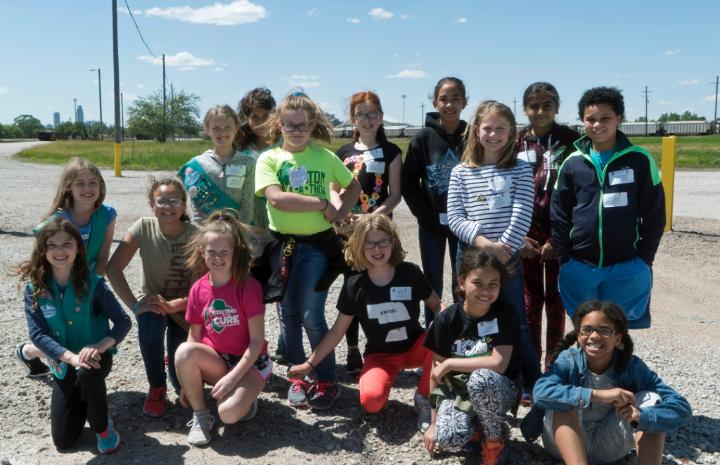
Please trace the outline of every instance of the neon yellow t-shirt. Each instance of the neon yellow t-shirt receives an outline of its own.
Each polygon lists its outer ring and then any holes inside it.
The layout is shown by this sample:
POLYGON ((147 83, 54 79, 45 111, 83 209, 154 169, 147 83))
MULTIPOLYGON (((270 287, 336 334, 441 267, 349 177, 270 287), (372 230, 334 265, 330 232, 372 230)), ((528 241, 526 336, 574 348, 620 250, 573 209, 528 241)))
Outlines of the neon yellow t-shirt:
MULTIPOLYGON (((335 154, 329 150, 311 143, 301 152, 293 153, 276 146, 262 153, 257 162, 255 183, 256 195, 263 196, 265 188, 272 185, 279 185, 284 192, 290 192, 330 200, 330 182, 334 182, 344 188, 348 186, 353 178, 352 174, 335 154)), ((309 235, 328 230, 331 226, 320 211, 296 212, 289 212, 278 210, 267 203, 267 209, 270 229, 283 234, 309 235)))

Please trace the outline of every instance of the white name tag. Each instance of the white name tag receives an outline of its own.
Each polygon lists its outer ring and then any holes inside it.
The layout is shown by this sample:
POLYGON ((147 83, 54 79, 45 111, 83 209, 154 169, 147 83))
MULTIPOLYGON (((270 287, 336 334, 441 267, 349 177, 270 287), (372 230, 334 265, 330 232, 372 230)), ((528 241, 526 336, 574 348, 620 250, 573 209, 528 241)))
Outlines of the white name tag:
POLYGON ((616 193, 607 193, 603 194, 603 203, 604 207, 624 207, 628 205, 627 192, 618 192, 616 193))
POLYGON ((386 343, 403 341, 408 339, 407 331, 405 327, 401 327, 388 331, 385 341, 386 343))
POLYGON ((385 162, 382 162, 373 160, 365 161, 365 169, 367 173, 373 173, 377 174, 384 173, 385 169, 385 162))
POLYGON ((613 186, 614 185, 633 183, 634 181, 634 169, 627 169, 619 170, 608 173, 609 179, 609 185, 613 186))
POLYGON ((305 166, 300 166, 289 170, 290 185, 293 189, 298 189, 306 185, 308 179, 308 175, 307 170, 305 166))
POLYGON ((226 167, 226 174, 229 176, 245 176, 247 168, 246 165, 230 165, 226 167))
POLYGON ((497 319, 494 319, 490 321, 482 321, 477 324, 478 335, 483 337, 486 336, 499 333, 497 319))
POLYGON ((228 188, 237 189, 239 189, 243 187, 245 176, 228 176, 226 179, 226 184, 228 188))
POLYGON ((377 147, 377 148, 367 151, 364 152, 365 157, 365 161, 367 161, 371 159, 383 159, 384 155, 383 151, 381 147, 377 147))
POLYGON ((411 320, 410 316, 405 305, 401 302, 386 302, 388 303, 374 304, 367 305, 368 319, 377 319, 379 324, 385 324, 411 320))
POLYGON ((412 291, 410 286, 406 286, 404 287, 391 287, 390 292, 390 297, 392 301, 408 301, 412 300, 412 291))
POLYGON ((448 225, 448 220, 447 213, 440 213, 439 216, 439 223, 443 225, 448 225))
POLYGON ((56 314, 56 308, 52 305, 44 305, 42 306, 41 307, 41 311, 44 317, 47 319, 54 317, 56 314))
POLYGON ((496 192, 509 190, 511 182, 511 175, 498 175, 491 178, 490 186, 491 190, 496 192))
POLYGON ((517 158, 531 164, 535 164, 537 159, 536 150, 532 149, 527 151, 518 152, 517 158))
POLYGON ((511 206, 512 202, 512 198, 509 192, 500 192, 494 195, 488 196, 488 203, 491 211, 495 212, 497 210, 511 206))

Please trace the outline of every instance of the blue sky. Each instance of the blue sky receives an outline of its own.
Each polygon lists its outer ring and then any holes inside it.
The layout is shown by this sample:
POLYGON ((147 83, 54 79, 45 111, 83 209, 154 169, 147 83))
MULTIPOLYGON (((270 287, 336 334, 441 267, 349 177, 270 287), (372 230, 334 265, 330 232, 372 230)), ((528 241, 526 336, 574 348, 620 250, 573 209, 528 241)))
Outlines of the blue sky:
MULTIPOLYGON (((430 111, 430 95, 437 79, 450 74, 465 80, 470 97, 465 119, 482 99, 494 98, 511 106, 516 98, 518 119, 523 122, 521 99, 525 87, 535 80, 548 80, 558 87, 562 99, 559 121, 577 122, 576 103, 584 89, 598 85, 612 85, 623 89, 629 120, 644 115, 644 85, 651 89, 649 111, 651 119, 665 112, 690 110, 711 119, 713 115, 716 74, 720 74, 720 49, 717 45, 720 1, 560 0, 499 2, 477 1, 400 1, 164 0, 127 0, 154 55, 167 54, 167 82, 201 97, 201 112, 218 102, 235 106, 246 90, 264 84, 279 98, 298 84, 327 110, 341 117, 346 114, 349 96, 358 90, 373 89, 382 98, 386 119, 402 121, 405 98, 405 121, 419 123, 422 103, 430 111)), ((113 113, 111 2, 95 0, 70 1, 26 0, 2 2, 0 18, 0 43, 4 44, 0 72, 0 123, 10 123, 17 115, 29 113, 50 124, 53 112, 59 111, 63 121, 73 118, 73 97, 84 107, 86 120, 99 119, 97 76, 90 68, 102 68, 103 120, 110 121, 113 113)), ((135 97, 148 95, 161 87, 161 67, 141 42, 123 1, 118 0, 120 79, 126 110, 135 97)))

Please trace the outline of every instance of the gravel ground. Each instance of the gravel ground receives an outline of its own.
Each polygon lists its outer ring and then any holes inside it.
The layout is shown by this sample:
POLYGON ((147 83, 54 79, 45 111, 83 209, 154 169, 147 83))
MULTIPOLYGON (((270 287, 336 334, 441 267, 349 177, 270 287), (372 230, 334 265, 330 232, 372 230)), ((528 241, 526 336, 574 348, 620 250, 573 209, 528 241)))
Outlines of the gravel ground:
MULTIPOLYGON (((415 431, 415 415, 411 400, 417 377, 408 371, 399 377, 387 409, 376 415, 365 415, 359 407, 357 384, 343 373, 345 346, 338 347, 339 373, 343 386, 341 397, 331 411, 317 414, 290 408, 285 401, 287 386, 284 367, 277 367, 268 391, 261 394, 257 418, 249 423, 219 428, 216 439, 205 449, 192 448, 185 442, 190 412, 175 404, 163 419, 151 419, 142 415, 142 402, 147 388, 135 327, 121 346, 108 382, 110 410, 124 443, 112 457, 97 455, 94 437, 86 430, 75 447, 66 453, 56 452, 49 436, 49 405, 50 381, 29 380, 14 359, 13 348, 28 337, 17 282, 6 273, 30 253, 32 241, 30 231, 49 204, 57 182, 59 167, 18 163, 8 158, 7 153, 18 149, 18 144, 0 144, 0 184, 2 190, 0 211, 0 320, 7 337, 0 340, 0 409, 4 426, 0 432, 0 464, 154 463, 223 464, 247 463, 258 464, 286 462, 328 464, 447 464, 475 463, 476 457, 445 456, 437 460, 430 459, 421 446, 421 435, 415 431)), ((720 221, 676 216, 673 232, 664 237, 654 266, 653 329, 634 332, 636 353, 691 402, 695 414, 687 426, 667 436, 664 463, 720 463, 720 372, 716 349, 720 344, 720 313, 705 306, 720 301, 720 221)), ((115 240, 119 240, 136 217, 151 213, 144 198, 148 172, 125 172, 121 179, 104 170, 108 188, 107 202, 119 211, 115 240)), ((510 455, 512 463, 554 463, 540 446, 524 443, 513 421, 510 455)), ((413 218, 403 203, 395 214, 410 262, 420 263, 413 218)), ((266 329, 271 346, 276 339, 278 323, 273 311, 268 311, 266 329)), ((139 287, 141 273, 137 257, 127 270, 131 286, 139 287)), ((339 288, 336 283, 328 299, 328 320, 333 321, 336 312, 333 307, 339 288)))

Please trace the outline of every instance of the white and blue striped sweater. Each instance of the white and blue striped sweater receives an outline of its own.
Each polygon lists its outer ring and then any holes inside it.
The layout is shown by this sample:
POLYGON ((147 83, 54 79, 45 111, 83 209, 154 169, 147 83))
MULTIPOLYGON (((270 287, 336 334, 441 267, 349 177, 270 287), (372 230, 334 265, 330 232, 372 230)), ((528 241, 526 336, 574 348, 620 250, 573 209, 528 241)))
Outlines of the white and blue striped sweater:
POLYGON ((524 236, 528 233, 531 223, 533 211, 534 188, 532 167, 527 163, 519 159, 513 168, 498 169, 494 164, 471 167, 463 163, 456 166, 452 171, 448 193, 447 210, 449 226, 453 233, 463 242, 471 245, 477 236, 481 235, 490 240, 507 244, 515 251, 522 246, 524 236))

